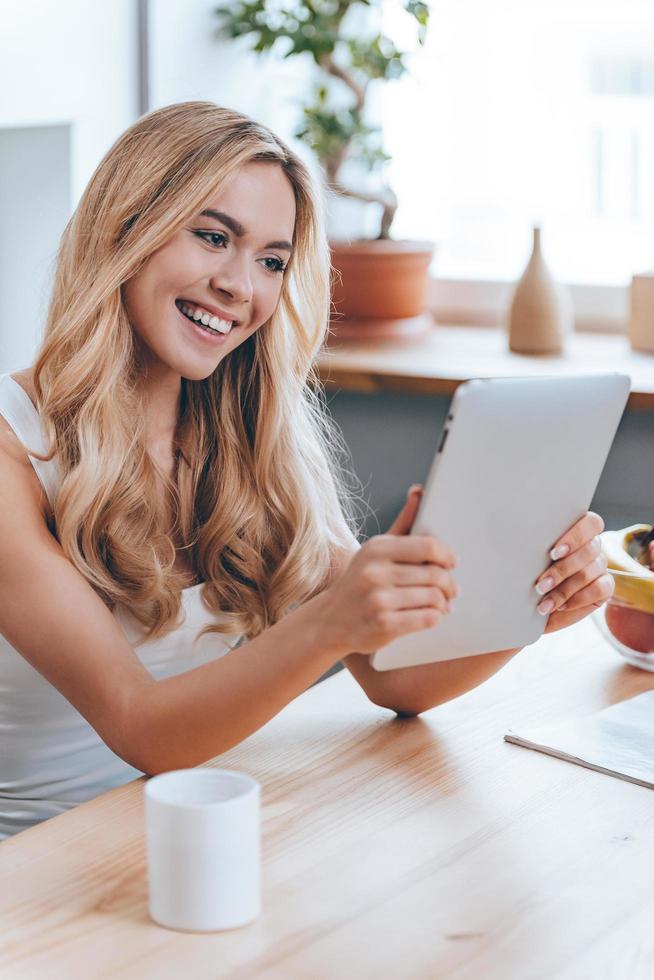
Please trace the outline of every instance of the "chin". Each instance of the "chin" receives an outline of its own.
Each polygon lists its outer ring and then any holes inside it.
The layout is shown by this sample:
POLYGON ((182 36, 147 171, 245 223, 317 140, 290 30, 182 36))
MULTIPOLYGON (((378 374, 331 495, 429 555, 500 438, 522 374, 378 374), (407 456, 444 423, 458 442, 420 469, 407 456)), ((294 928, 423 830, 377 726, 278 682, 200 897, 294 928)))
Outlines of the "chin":
POLYGON ((181 359, 176 363, 170 365, 171 369, 177 373, 183 378, 189 381, 203 381, 212 376, 219 367, 226 355, 221 356, 213 359, 209 357, 197 359, 191 362, 187 359, 181 359))
POLYGON ((218 363, 213 369, 201 371, 199 370, 195 371, 187 369, 181 371, 180 373, 182 378, 186 380, 195 382, 204 381, 211 377, 219 365, 218 363))
POLYGON ((175 348, 159 358, 174 372, 190 381, 201 381, 210 377, 234 348, 230 346, 224 350, 210 350, 206 352, 175 348))

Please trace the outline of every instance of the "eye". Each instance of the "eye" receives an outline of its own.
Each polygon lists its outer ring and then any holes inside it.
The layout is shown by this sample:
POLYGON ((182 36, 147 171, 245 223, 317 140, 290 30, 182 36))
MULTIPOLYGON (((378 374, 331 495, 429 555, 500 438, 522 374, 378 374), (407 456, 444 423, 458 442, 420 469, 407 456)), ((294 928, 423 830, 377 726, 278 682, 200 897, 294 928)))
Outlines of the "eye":
MULTIPOLYGON (((218 232, 195 231, 194 234, 214 247, 218 248, 225 247, 228 243, 228 238, 225 234, 218 232)), ((267 270, 274 274, 280 274, 284 272, 286 268, 286 264, 278 258, 274 257, 266 257, 263 261, 267 270), (265 263, 273 263, 269 266, 265 263)))
POLYGON ((267 266, 269 271, 277 273, 283 273, 286 268, 286 264, 279 259, 274 257, 269 257, 263 260, 265 262, 271 262, 275 264, 272 266, 267 266))
POLYGON ((227 243, 227 238, 224 234, 217 232, 210 232, 196 231, 195 234, 203 240, 208 242, 216 247, 221 247, 227 243), (209 242, 209 239, 219 239, 219 242, 209 242))

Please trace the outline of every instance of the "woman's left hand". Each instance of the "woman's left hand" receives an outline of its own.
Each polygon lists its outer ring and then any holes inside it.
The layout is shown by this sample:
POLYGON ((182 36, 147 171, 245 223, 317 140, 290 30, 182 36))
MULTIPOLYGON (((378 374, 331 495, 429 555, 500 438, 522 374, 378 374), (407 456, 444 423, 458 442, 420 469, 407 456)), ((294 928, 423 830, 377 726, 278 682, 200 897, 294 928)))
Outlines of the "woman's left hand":
POLYGON ((539 612, 548 616, 545 632, 550 633, 567 627, 582 619, 604 604, 613 595, 614 585, 612 576, 607 573, 607 561, 602 553, 599 535, 604 529, 604 520, 594 512, 588 512, 557 541, 550 553, 553 562, 535 583, 536 591, 543 596, 538 605, 539 612))

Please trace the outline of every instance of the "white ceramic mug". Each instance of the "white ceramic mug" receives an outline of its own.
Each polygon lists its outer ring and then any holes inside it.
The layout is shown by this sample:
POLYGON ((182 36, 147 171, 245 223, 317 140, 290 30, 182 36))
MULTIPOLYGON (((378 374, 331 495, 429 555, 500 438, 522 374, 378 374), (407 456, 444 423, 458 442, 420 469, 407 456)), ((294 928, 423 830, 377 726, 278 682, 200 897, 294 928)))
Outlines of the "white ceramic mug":
POLYGON ((261 833, 260 784, 250 776, 240 772, 199 767, 168 772, 150 778, 145 785, 145 804, 150 916, 158 924, 169 928, 196 931, 211 931, 235 928, 252 922, 261 911, 261 833))

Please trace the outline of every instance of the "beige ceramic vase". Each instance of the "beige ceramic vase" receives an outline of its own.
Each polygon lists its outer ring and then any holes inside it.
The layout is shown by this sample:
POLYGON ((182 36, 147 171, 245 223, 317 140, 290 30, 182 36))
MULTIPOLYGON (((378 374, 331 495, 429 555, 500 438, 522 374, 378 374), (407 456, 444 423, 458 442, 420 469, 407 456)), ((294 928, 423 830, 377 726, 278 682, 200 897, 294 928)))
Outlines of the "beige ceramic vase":
POLYGON ((572 305, 568 291, 554 280, 542 256, 540 228, 534 226, 532 254, 525 270, 515 289, 509 311, 508 322, 509 346, 511 351, 523 354, 559 354, 563 352, 566 339, 572 329, 572 305))

